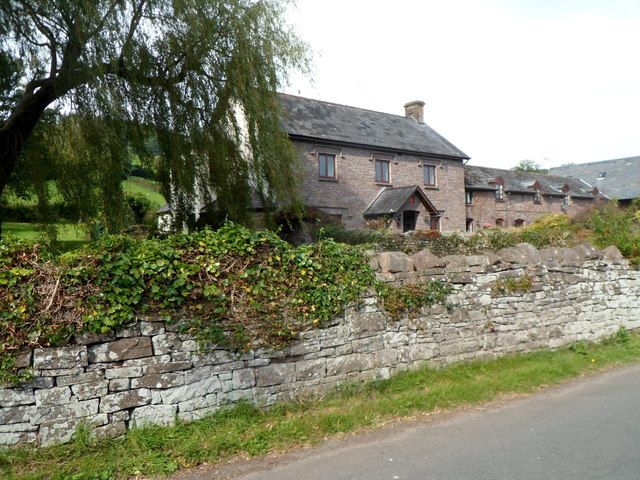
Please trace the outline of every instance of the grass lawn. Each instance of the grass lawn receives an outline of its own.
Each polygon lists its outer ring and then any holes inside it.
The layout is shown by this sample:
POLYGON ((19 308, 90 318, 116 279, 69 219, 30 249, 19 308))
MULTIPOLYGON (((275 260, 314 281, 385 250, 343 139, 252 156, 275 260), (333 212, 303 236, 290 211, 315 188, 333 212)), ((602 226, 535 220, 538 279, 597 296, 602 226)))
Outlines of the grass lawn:
MULTIPOLYGON (((150 200, 154 206, 163 206, 166 202, 164 198, 160 192, 160 188, 156 182, 139 177, 130 177, 122 182, 122 186, 125 193, 133 195, 139 194, 150 200)), ((22 206, 34 206, 38 203, 35 196, 24 198, 17 197, 16 195, 7 193, 6 202, 7 205, 22 206)), ((57 189, 55 183, 51 182, 50 185, 52 203, 60 202, 63 200, 61 195, 57 189)))
MULTIPOLYGON (((37 229, 37 225, 29 223, 5 222, 2 224, 3 232, 11 234, 19 238, 33 240, 38 238, 42 233, 37 229)), ((58 240, 63 242, 72 241, 86 241, 87 238, 85 233, 72 224, 56 224, 58 231, 58 240)))
POLYGON ((86 431, 79 430, 73 443, 44 449, 25 448, 0 451, 0 477, 4 479, 123 479, 143 475, 162 475, 207 462, 216 462, 237 454, 258 455, 302 445, 316 444, 333 435, 378 427, 400 418, 423 414, 439 409, 447 409, 490 401, 503 394, 526 393, 579 376, 614 366, 640 361, 640 335, 622 332, 608 340, 592 344, 580 343, 565 349, 507 356, 495 360, 456 364, 439 370, 425 368, 397 375, 389 380, 350 385, 335 392, 323 400, 288 403, 263 410, 247 405, 221 411, 203 420, 191 423, 180 423, 173 427, 150 427, 130 431, 124 438, 109 440, 95 440, 86 431))
POLYGON ((164 205, 166 201, 161 193, 157 183, 140 177, 130 177, 123 182, 123 189, 126 194, 135 195, 141 195, 148 199, 155 206, 160 207, 164 205))
MULTIPOLYGON (((57 250, 64 252, 76 248, 81 245, 88 243, 89 240, 84 232, 73 224, 56 224, 58 231, 58 235, 57 250)), ((29 223, 3 222, 2 227, 3 233, 9 234, 21 239, 32 240, 36 240, 43 234, 37 229, 37 225, 29 223)))

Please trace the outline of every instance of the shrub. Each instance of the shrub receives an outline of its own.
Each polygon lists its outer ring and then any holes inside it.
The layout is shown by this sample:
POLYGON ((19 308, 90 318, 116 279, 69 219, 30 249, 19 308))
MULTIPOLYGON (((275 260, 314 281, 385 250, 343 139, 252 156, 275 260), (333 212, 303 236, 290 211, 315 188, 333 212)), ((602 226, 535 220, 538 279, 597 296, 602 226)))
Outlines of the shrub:
POLYGON ((374 276, 360 250, 328 240, 295 248, 268 231, 254 232, 228 222, 218 231, 205 230, 189 235, 175 235, 165 239, 139 240, 124 236, 106 236, 94 245, 54 259, 35 246, 20 242, 3 241, 0 245, 0 356, 31 347, 63 344, 82 330, 106 333, 134 320, 137 313, 176 314, 192 319, 185 328, 204 342, 215 342, 237 349, 243 349, 253 342, 276 347, 284 345, 303 330, 323 325, 373 285, 374 276))
POLYGON ((140 225, 149 224, 155 217, 155 212, 156 208, 153 203, 142 194, 138 194, 134 195, 127 195, 126 198, 127 205, 129 209, 131 218, 129 220, 130 225, 140 225))
POLYGON ((537 219, 530 225, 520 230, 520 237, 522 241, 529 243, 538 248, 542 248, 550 246, 571 246, 575 243, 577 228, 572 223, 570 218, 564 214, 552 214, 537 219))
POLYGON ((372 230, 358 229, 346 229, 340 226, 334 225, 326 225, 319 229, 316 234, 316 239, 332 239, 333 241, 352 245, 362 245, 383 243, 389 234, 385 232, 372 230))
POLYGON ((640 220, 639 216, 640 208, 640 200, 636 199, 629 208, 621 208, 616 200, 608 203, 602 208, 593 210, 590 217, 589 227, 592 229, 592 240, 595 245, 602 248, 611 245, 615 245, 625 257, 632 258, 640 257, 640 220))

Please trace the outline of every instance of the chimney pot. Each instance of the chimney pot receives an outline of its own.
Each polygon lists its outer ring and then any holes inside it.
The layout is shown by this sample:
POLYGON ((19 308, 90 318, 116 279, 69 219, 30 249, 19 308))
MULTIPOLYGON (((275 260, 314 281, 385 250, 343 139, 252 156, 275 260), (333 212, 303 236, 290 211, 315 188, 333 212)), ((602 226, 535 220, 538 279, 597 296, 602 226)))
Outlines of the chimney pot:
POLYGON ((419 123, 424 123, 424 110, 425 102, 423 101, 418 100, 409 102, 404 105, 405 111, 405 117, 409 118, 413 118, 415 120, 419 123))

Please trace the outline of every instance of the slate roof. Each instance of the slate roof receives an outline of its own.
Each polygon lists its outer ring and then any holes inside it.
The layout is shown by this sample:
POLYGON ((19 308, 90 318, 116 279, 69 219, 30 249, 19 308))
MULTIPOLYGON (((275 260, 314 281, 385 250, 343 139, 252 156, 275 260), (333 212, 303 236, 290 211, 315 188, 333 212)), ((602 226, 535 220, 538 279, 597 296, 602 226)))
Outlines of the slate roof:
POLYGON ((468 159, 468 156, 427 125, 406 117, 286 94, 279 94, 285 115, 283 126, 286 132, 292 137, 330 141, 351 145, 366 146, 395 151, 425 154, 463 159, 468 159))
POLYGON ((437 210, 419 186, 405 186, 403 187, 391 187, 381 190, 378 195, 365 211, 363 215, 369 217, 395 213, 400 210, 412 194, 416 193, 421 198, 422 202, 426 205, 427 209, 433 213, 437 213, 437 210))
POLYGON ((640 196, 640 156, 636 156, 574 165, 557 167, 550 169, 553 174, 568 176, 581 179, 596 187, 602 192, 609 197, 624 200, 632 199, 640 196), (597 177, 604 173, 604 178, 597 177))
POLYGON ((593 198, 592 192, 595 187, 578 179, 557 175, 499 169, 486 167, 465 165, 465 185, 468 190, 495 190, 496 185, 491 183, 499 177, 504 181, 504 192, 534 193, 534 189, 529 187, 537 181, 540 185, 541 194, 545 195, 564 196, 562 189, 565 184, 569 186, 571 196, 576 197, 593 198))

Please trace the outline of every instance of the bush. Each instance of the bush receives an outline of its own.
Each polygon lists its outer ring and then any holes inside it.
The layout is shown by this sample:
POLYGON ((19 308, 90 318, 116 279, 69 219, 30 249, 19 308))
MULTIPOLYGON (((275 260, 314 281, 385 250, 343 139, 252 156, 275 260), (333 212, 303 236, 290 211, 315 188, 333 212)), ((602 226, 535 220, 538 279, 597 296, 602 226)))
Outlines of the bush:
POLYGON ((522 241, 532 244, 538 248, 542 248, 550 246, 571 246, 575 244, 577 229, 566 214, 552 214, 537 219, 530 225, 520 230, 520 237, 522 241))
POLYGON ((442 233, 429 230, 419 230, 410 235, 401 234, 377 230, 348 230, 338 227, 325 227, 322 234, 339 242, 354 244, 366 244, 375 249, 380 250, 401 251, 408 254, 412 254, 427 248, 434 254, 439 256, 454 255, 472 255, 497 251, 524 242, 530 243, 537 248, 544 248, 550 246, 570 246, 589 239, 588 231, 576 225, 564 214, 543 216, 528 226, 516 229, 490 228, 483 229, 472 235, 468 236, 457 233, 442 233))
POLYGON ((326 239, 332 239, 333 241, 352 245, 372 245, 384 242, 389 234, 385 232, 375 230, 355 229, 346 229, 337 225, 326 225, 316 231, 315 237, 319 240, 326 239))
POLYGON ((611 245, 615 245, 625 257, 634 259, 640 257, 640 200, 636 199, 629 208, 620 208, 618 202, 612 201, 600 209, 596 209, 591 213, 589 226, 592 231, 592 240, 595 245, 601 248, 611 245))
POLYGON ((142 194, 138 194, 136 195, 130 195, 126 196, 126 200, 131 216, 129 223, 131 225, 144 225, 155 226, 155 214, 156 208, 153 203, 142 194))
MULTIPOLYGON (((349 304, 356 302, 378 283, 361 249, 327 239, 295 248, 269 231, 252 231, 232 223, 227 223, 217 231, 207 229, 191 234, 174 235, 163 239, 137 239, 127 236, 105 236, 93 245, 55 258, 37 245, 7 240, 0 242, 0 382, 15 377, 15 372, 2 372, 2 365, 11 366, 10 356, 24 349, 64 344, 81 331, 107 333, 134 321, 138 313, 154 314, 161 318, 185 318, 183 331, 192 334, 203 344, 215 343, 235 350, 242 350, 256 346, 282 347, 296 338, 299 332, 325 326, 349 304)), ((401 296, 409 307, 436 300, 445 294, 433 285, 418 298, 401 296)))
POLYGON ((185 327, 203 341, 219 343, 238 349, 246 348, 253 342, 275 347, 286 344, 300 331, 322 325, 342 311, 346 304, 356 301, 374 283, 374 276, 360 250, 328 240, 295 248, 270 232, 254 232, 228 222, 218 231, 206 230, 189 235, 175 235, 162 240, 138 240, 123 236, 107 236, 93 246, 55 258, 46 255, 36 246, 20 242, 0 242, 0 355, 30 347, 56 345, 68 341, 81 330, 106 333, 134 320, 137 313, 152 313, 175 316, 180 310, 185 317, 196 319, 185 327))

